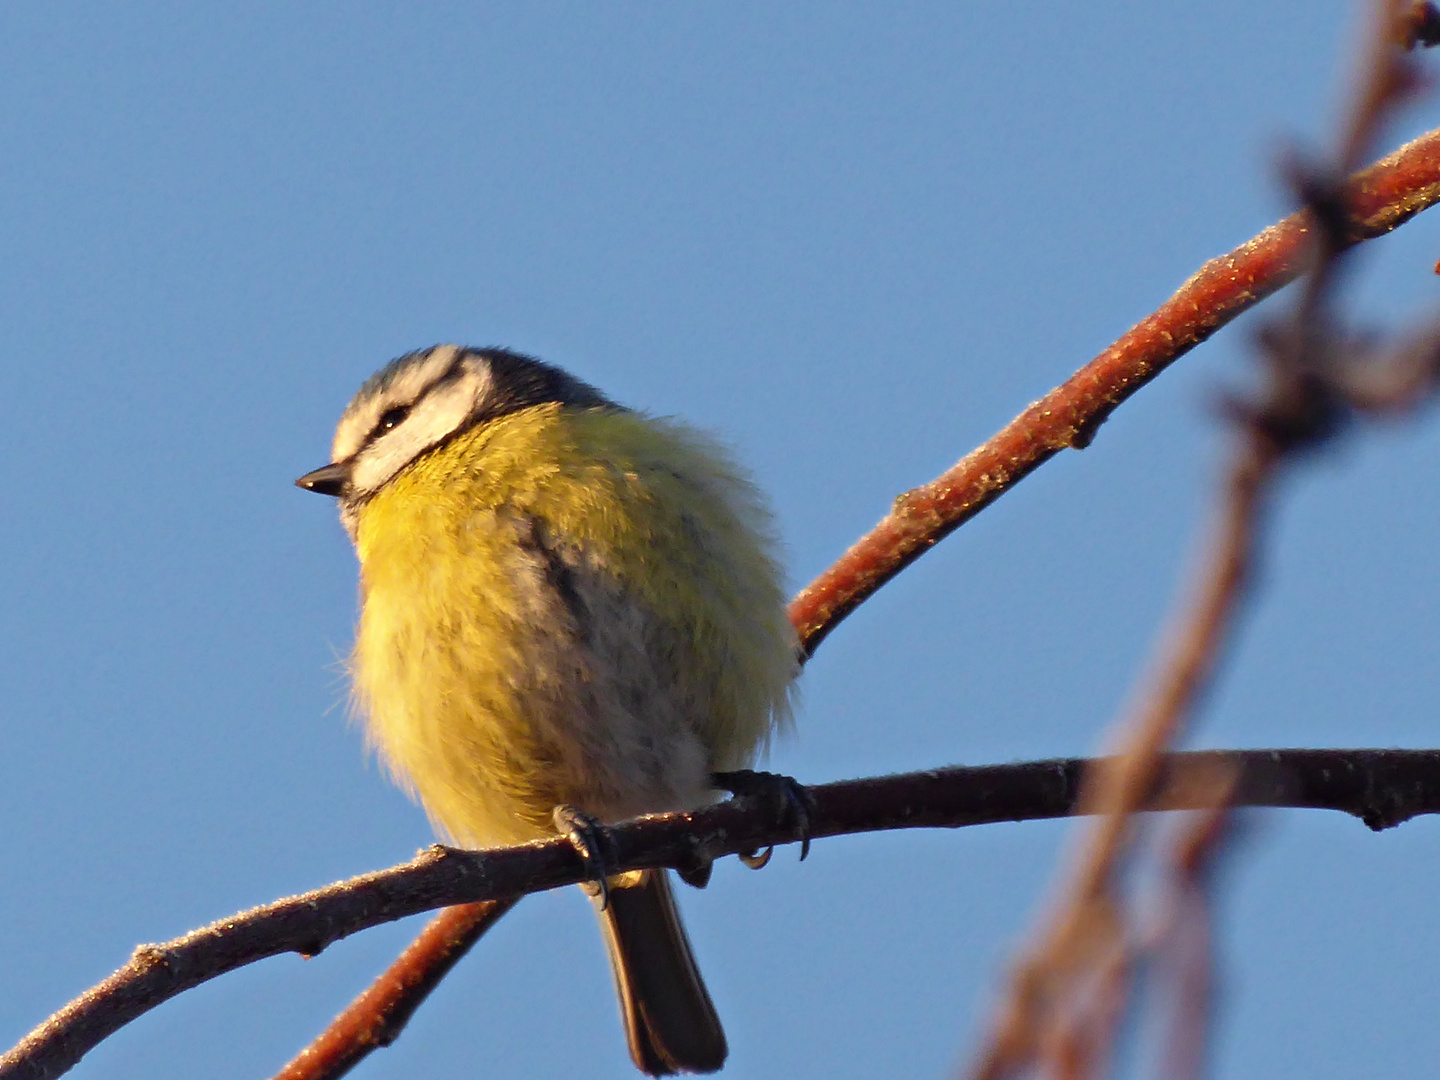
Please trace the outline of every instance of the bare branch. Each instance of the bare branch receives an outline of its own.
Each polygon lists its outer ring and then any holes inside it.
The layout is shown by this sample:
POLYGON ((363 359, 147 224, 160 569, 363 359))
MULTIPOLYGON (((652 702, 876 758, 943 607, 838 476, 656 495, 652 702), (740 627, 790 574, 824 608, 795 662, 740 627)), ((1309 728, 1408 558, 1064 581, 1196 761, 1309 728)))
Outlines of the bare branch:
MULTIPOLYGON (((1166 762, 1164 751, 1181 729, 1208 682, 1228 636, 1252 568, 1263 509, 1282 450, 1257 424, 1247 430, 1227 484, 1219 525, 1193 599, 1184 604, 1150 689, 1141 697, 1141 708, 1123 726, 1120 752, 1090 776, 1080 809, 1100 816, 1081 841, 1073 864, 1056 890, 1056 901, 1034 943, 1015 963, 991 1029, 968 1075, 980 1080, 1000 1080, 1047 1053, 1057 1026, 1067 1025, 1070 1015, 1083 1008, 1097 974, 1118 970, 1116 958, 1128 956, 1126 915, 1116 897, 1116 875, 1134 835, 1133 815, 1144 807, 1166 762)), ((1094 1037, 1108 1044, 1117 1019, 1094 1037)))
MULTIPOLYGON (((1087 445, 1111 411, 1180 357, 1273 292, 1296 279, 1304 269, 1312 218, 1304 211, 1288 217, 1226 255, 1210 260, 1155 312, 940 477, 899 497, 890 513, 793 600, 790 610, 808 656, 845 616, 918 557, 1058 452, 1087 445)), ((1347 187, 1354 224, 1346 244, 1384 235, 1440 199, 1440 129, 1422 136, 1351 178, 1347 187)))
POLYGON ((276 1074, 276 1080, 304 1080, 315 1076, 337 1077, 345 1074, 375 1049, 390 1045, 400 1034, 414 1012, 477 940, 516 903, 515 899, 482 901, 445 908, 435 917, 389 968, 330 1023, 326 1030, 276 1074))
POLYGON ((1202 1080, 1214 997, 1212 934, 1209 894, 1219 855, 1223 853, 1232 824, 1228 789, 1217 792, 1217 806, 1196 816, 1182 831, 1170 856, 1170 883, 1165 912, 1149 946, 1169 972, 1173 996, 1168 1037, 1163 1044, 1164 1075, 1175 1080, 1202 1080))
MULTIPOLYGON (((0 1080, 44 1080, 61 1075, 110 1033, 177 994, 246 964, 289 951, 311 956, 354 932, 443 906, 505 899, 580 882, 587 872, 571 844, 558 840, 478 853, 433 846, 405 864, 249 910, 162 944, 140 946, 128 964, 45 1021, 0 1059, 0 1080)), ((1200 809, 1213 799, 1210 782, 1219 767, 1237 770, 1235 804, 1240 806, 1332 809, 1355 815, 1375 830, 1392 826, 1421 814, 1440 813, 1440 750, 1258 750, 1169 754, 1147 809, 1200 809)), ((1061 817, 1075 812, 1085 770, 1108 765, 1105 760, 1059 759, 1031 763, 941 769, 813 787, 812 838, 911 828, 955 827, 1061 817)), ((694 812, 650 816, 609 830, 608 864, 617 870, 691 865, 697 855, 709 858, 798 841, 791 824, 775 825, 767 807, 736 799, 694 812)))

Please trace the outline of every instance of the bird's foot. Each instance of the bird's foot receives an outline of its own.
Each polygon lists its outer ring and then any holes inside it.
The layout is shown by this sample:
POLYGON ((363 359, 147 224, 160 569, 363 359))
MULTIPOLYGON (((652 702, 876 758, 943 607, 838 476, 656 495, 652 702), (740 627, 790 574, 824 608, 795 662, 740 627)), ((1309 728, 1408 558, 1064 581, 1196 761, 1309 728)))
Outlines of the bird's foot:
MULTIPOLYGON (((793 778, 784 775, 753 770, 712 773, 712 781, 717 788, 730 792, 736 798, 756 799, 773 808, 777 823, 792 827, 801 841, 800 861, 808 856, 810 845, 810 823, 815 807, 813 798, 807 788, 793 778)), ((743 852, 738 856, 744 864, 752 869, 760 869, 768 863, 773 853, 773 845, 760 852, 743 852)))
POLYGON ((608 830, 599 819, 573 806, 561 805, 554 808, 553 817, 556 828, 575 850, 582 860, 590 877, 581 885, 593 896, 599 896, 599 910, 606 910, 609 902, 609 869, 605 852, 608 847, 608 830))

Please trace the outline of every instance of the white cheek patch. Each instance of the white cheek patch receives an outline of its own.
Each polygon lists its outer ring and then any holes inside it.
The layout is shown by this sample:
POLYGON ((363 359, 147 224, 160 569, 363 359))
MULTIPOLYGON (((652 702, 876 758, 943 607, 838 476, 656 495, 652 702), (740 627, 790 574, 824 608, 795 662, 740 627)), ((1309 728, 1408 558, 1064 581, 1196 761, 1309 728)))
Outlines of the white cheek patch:
POLYGON ((427 388, 438 382, 453 366, 461 347, 454 345, 444 345, 436 347, 396 374, 383 391, 352 403, 338 424, 332 446, 332 461, 343 461, 353 456, 363 445, 383 413, 394 405, 417 401, 427 388))
POLYGON ((416 402, 404 420, 392 430, 382 435, 361 451, 355 459, 350 476, 352 492, 367 495, 376 491, 419 455, 443 441, 463 425, 474 413, 489 391, 491 378, 488 366, 467 366, 459 376, 434 387, 416 402))

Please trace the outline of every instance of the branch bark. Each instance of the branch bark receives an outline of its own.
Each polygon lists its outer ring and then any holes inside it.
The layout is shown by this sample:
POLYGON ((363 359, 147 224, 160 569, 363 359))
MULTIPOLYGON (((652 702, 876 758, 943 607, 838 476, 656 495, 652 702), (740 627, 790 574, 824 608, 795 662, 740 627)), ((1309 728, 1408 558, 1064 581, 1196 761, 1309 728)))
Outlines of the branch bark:
POLYGON ((308 1080, 315 1077, 337 1077, 345 1074, 372 1051, 389 1045, 398 1037, 418 1007, 479 938, 512 907, 519 897, 505 900, 485 900, 443 909, 381 975, 340 1013, 323 1032, 276 1074, 274 1080, 308 1080))
MULTIPOLYGON (((508 900, 523 894, 578 883, 587 872, 570 843, 558 840, 480 853, 433 846, 406 864, 254 908, 162 944, 139 946, 129 963, 43 1023, 0 1059, 0 1080, 44 1080, 61 1075, 104 1038, 147 1011, 186 990, 249 963, 289 951, 311 956, 354 932, 442 906, 508 900)), ((1440 813, 1440 750, 1257 750, 1168 754, 1148 810, 1206 809, 1216 768, 1228 765, 1236 770, 1236 806, 1331 809, 1351 814, 1378 830, 1421 814, 1440 813)), ((1085 769, 1106 764, 1106 759, 1059 759, 1029 763, 941 769, 813 786, 812 838, 911 828, 953 827, 1063 817, 1075 811, 1085 769)), ((609 864, 617 870, 691 865, 697 857, 709 858, 798 841, 792 826, 775 824, 769 807, 737 799, 695 812, 648 816, 607 831, 609 864)))
MULTIPOLYGON (((1291 215, 1229 253, 1206 262, 1170 299, 1061 385, 1043 397, 940 477, 899 497, 890 513, 792 601, 790 612, 808 656, 851 611, 922 554, 1062 449, 1086 447, 1112 410, 1213 333, 1300 275, 1312 230, 1311 217, 1304 211, 1291 215)), ((1385 234, 1440 200, 1440 129, 1421 136, 1356 175, 1348 184, 1355 229, 1347 239, 1350 245, 1385 234)))

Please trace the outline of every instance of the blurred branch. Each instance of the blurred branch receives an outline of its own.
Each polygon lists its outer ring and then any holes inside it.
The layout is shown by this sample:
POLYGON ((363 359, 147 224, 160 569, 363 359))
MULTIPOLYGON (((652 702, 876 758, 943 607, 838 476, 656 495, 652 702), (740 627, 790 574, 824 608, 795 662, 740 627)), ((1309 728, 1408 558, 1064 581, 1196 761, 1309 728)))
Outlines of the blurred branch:
POLYGON ((1432 3, 1420 0, 1412 3, 1405 17, 1404 36, 1403 45, 1408 49, 1419 47, 1433 47, 1440 43, 1440 10, 1432 3))
MULTIPOLYGON (((1268 505, 1282 466, 1342 431, 1349 420, 1366 412, 1392 412, 1432 394, 1440 367, 1439 326, 1387 353, 1344 331, 1335 300, 1345 254, 1365 227, 1350 172, 1425 79, 1406 50, 1425 26, 1405 0, 1376 0, 1356 88, 1339 135, 1333 165, 1323 169, 1289 154, 1286 173, 1310 225, 1305 251, 1305 281, 1289 317, 1266 325, 1260 339, 1266 379, 1258 401, 1229 403, 1236 436, 1231 466, 1221 494, 1219 522, 1191 600, 1182 606, 1151 686, 1132 718, 1122 728, 1120 753, 1091 775, 1080 808, 1100 816, 1085 832, 1048 918, 1010 973, 990 1032, 969 1074, 977 1080, 1001 1080, 1046 1061, 1058 1077, 1096 1077, 1112 1054, 1134 967, 1133 917, 1122 891, 1122 874, 1135 848, 1134 813, 1142 809, 1165 759, 1196 707, 1230 638, 1256 564, 1268 505)), ((1181 1023, 1183 1068, 1197 1069, 1205 1033, 1181 1023)), ((1190 1018, 1203 1023, 1205 1009, 1192 1000, 1190 1018)), ((1216 784, 1217 794, 1229 791, 1226 779, 1216 784)), ((1203 890, 1191 889, 1191 900, 1203 899, 1203 890)))
POLYGON ((1169 894, 1161 920, 1152 936, 1151 949, 1168 969, 1174 990, 1168 1037, 1163 1041, 1165 1066, 1161 1074, 1173 1080, 1202 1080, 1215 990, 1211 950, 1212 929, 1209 896, 1218 861, 1232 828, 1229 790, 1220 790, 1216 808, 1196 816, 1181 833, 1169 856, 1169 894))
POLYGON ((1247 430, 1229 477, 1217 532, 1193 599, 1185 604, 1154 678, 1135 715, 1124 725, 1120 752, 1091 774, 1080 807, 1099 818, 1079 842, 1074 863, 1056 890, 1056 903, 1032 945, 1016 961, 996 1011, 996 1019, 968 1075, 978 1080, 1001 1080, 1049 1054, 1059 1037, 1072 1044, 1085 1037, 1093 1044, 1083 1071, 1070 1070, 1059 1075, 1098 1076, 1099 1063, 1107 1059, 1123 1008, 1113 1005, 1101 1016, 1086 1004, 1097 984, 1110 988, 1118 958, 1129 958, 1126 912, 1117 895, 1117 876, 1134 837, 1133 815, 1144 807, 1166 762, 1165 748, 1173 742, 1208 682, 1227 639, 1253 567, 1262 514, 1283 450, 1256 425, 1247 430), (1075 1035, 1068 1031, 1076 1014, 1096 1017, 1075 1035))
MULTIPOLYGON (((587 872, 570 843, 559 840, 479 853, 432 846, 408 863, 249 910, 160 945, 140 946, 127 965, 56 1013, 0 1059, 2 1080, 38 1080, 59 1076, 108 1035, 169 998, 238 967, 289 951, 312 957, 332 943, 361 930, 442 906, 496 901, 580 882, 587 872)), ((1157 810, 1204 809, 1211 803, 1216 769, 1234 768, 1236 806, 1332 809, 1352 814, 1377 831, 1422 814, 1440 813, 1440 750, 1259 750, 1168 754, 1145 808, 1157 810)), ((1111 764, 1106 760, 1062 759, 1019 764, 950 768, 814 786, 810 834, 814 839, 888 830, 964 826, 1062 817, 1075 813, 1086 770, 1111 764)), ((734 800, 692 812, 650 816, 607 830, 607 864, 619 871, 659 866, 676 866, 798 840, 792 824, 776 825, 769 806, 734 800)))

